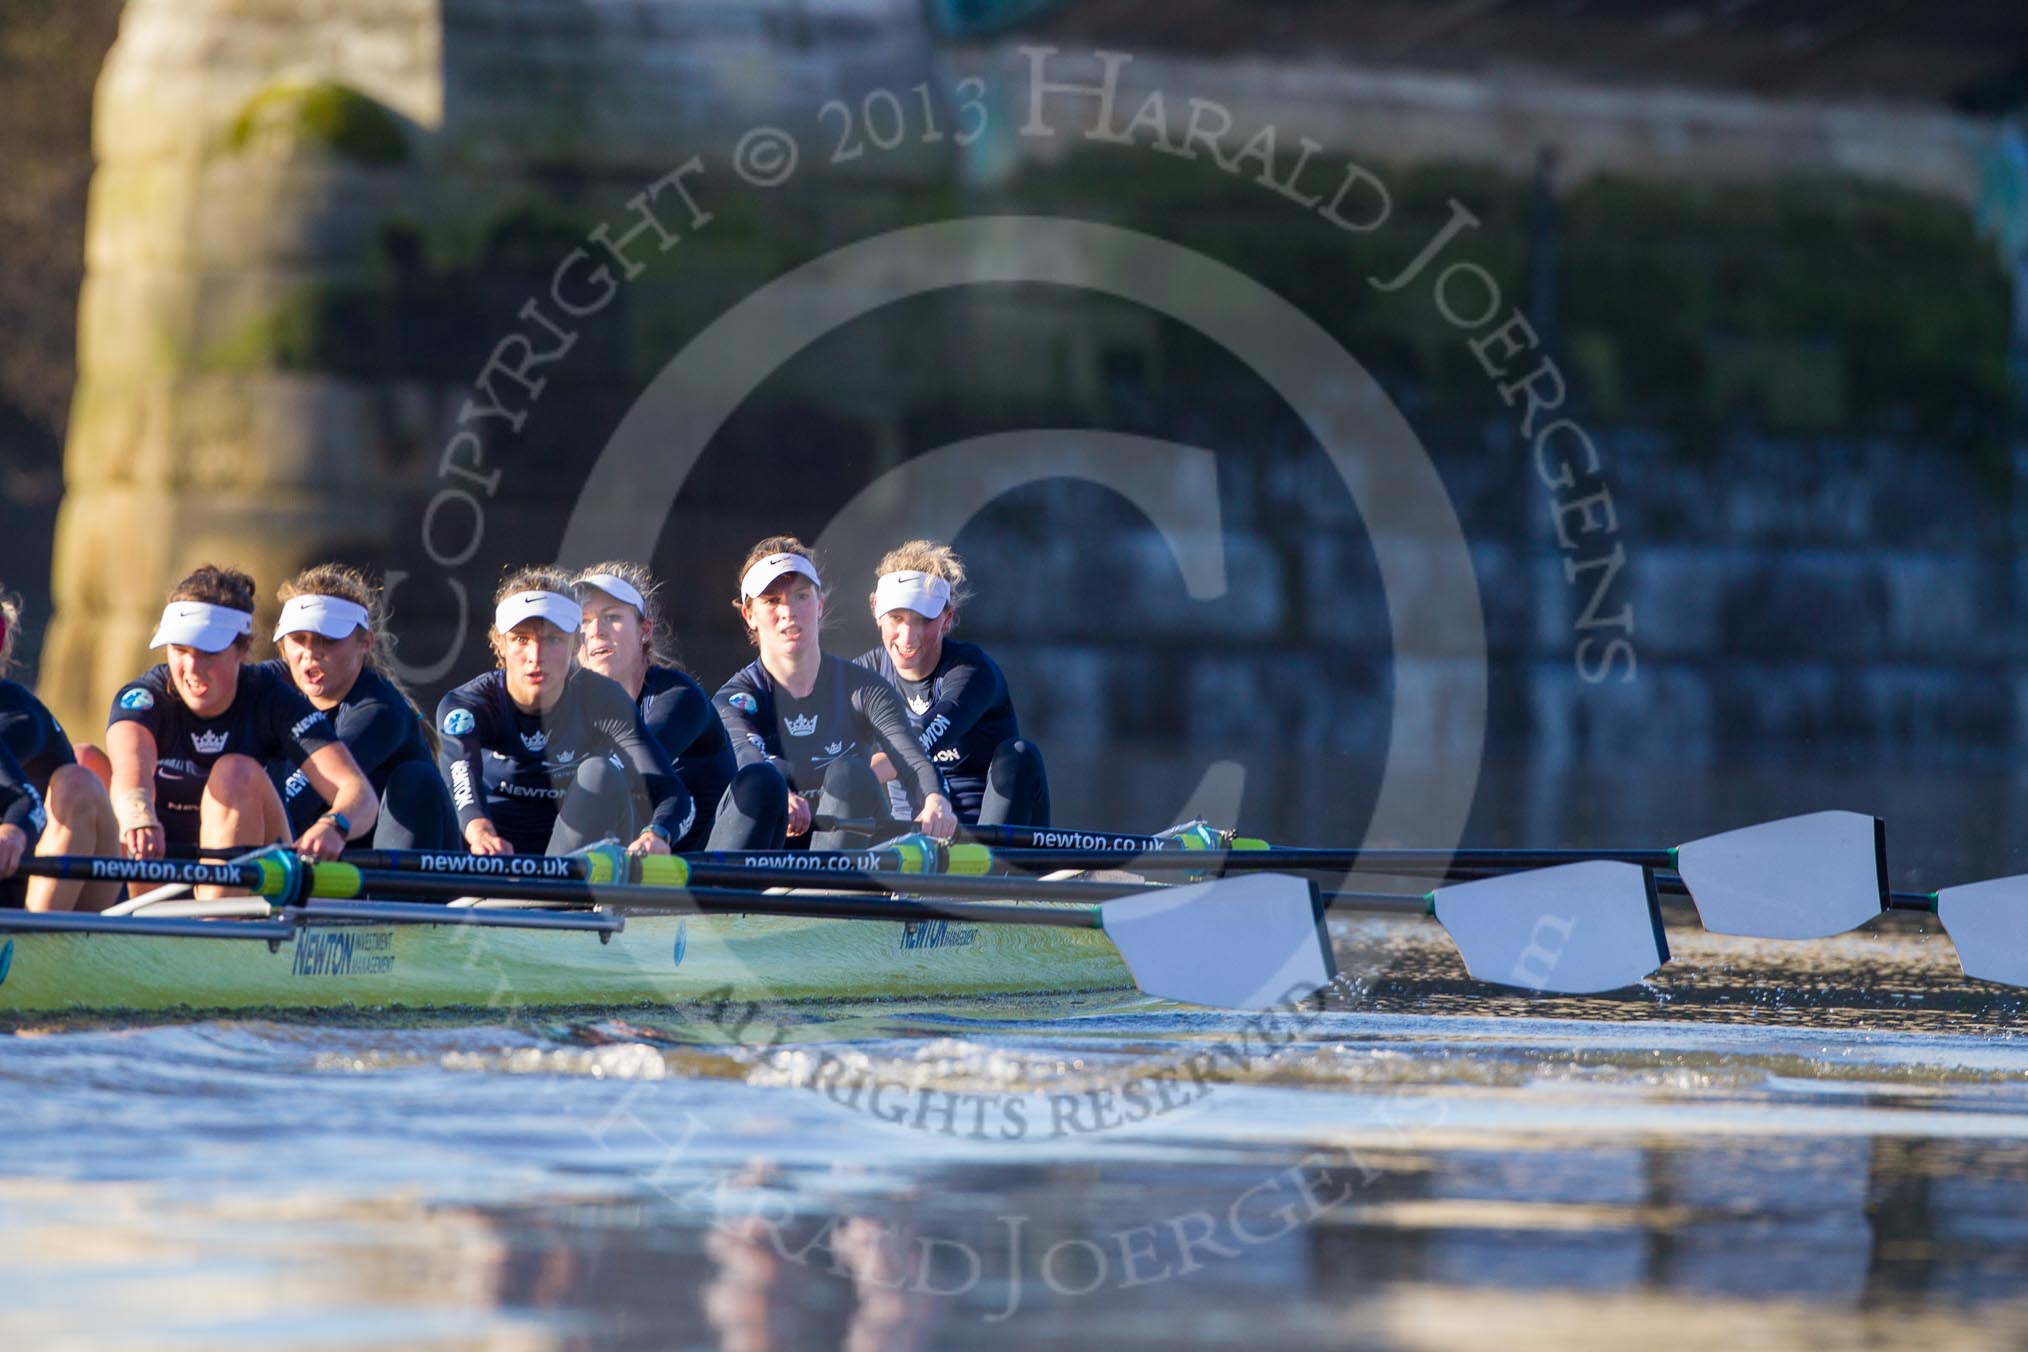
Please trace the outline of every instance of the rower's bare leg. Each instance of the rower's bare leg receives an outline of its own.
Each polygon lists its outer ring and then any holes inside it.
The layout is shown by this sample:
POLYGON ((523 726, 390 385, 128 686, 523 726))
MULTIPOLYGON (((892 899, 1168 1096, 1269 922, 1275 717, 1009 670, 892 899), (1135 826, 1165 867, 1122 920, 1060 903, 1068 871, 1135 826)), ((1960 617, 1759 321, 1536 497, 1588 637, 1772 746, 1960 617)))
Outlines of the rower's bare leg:
MULTIPOLYGON (((62 766, 51 775, 44 804, 48 820, 35 852, 42 857, 64 855, 117 856, 120 852, 119 830, 110 799, 102 783, 83 765, 62 766)), ((117 902, 123 889, 117 884, 35 878, 27 881, 25 907, 32 911, 101 911, 117 902)))
POLYGON ((108 755, 97 746, 86 743, 73 744, 73 753, 77 764, 90 771, 100 782, 101 786, 110 792, 112 777, 112 767, 108 755))
MULTIPOLYGON (((222 757, 210 771, 201 803, 199 846, 208 853, 234 854, 289 840, 287 814, 269 776, 261 764, 246 756, 234 754, 222 757)), ((230 895, 245 895, 244 890, 205 886, 194 891, 197 900, 211 900, 230 895)))

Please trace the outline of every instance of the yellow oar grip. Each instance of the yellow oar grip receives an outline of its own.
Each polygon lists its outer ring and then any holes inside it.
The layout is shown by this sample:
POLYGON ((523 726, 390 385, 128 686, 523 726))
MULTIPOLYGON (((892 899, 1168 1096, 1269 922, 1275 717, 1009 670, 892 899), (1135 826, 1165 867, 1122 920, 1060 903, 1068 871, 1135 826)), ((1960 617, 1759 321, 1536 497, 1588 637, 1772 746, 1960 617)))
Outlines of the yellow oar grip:
POLYGON ((988 847, 974 843, 952 843, 947 848, 946 872, 952 875, 983 876, 989 872, 993 861, 991 852, 988 847))
POLYGON ((585 851, 582 856, 586 862, 586 881, 593 884, 607 884, 625 881, 626 854, 616 847, 600 846, 585 851))
POLYGON ((258 894, 264 898, 277 899, 285 896, 289 885, 288 870, 280 860, 264 854, 253 861, 260 871, 261 879, 258 894))
POLYGON ((688 861, 679 856, 644 855, 639 860, 640 880, 643 885, 663 887, 680 888, 687 886, 690 878, 690 869, 688 861))
MULTIPOLYGON (((339 862, 317 863, 313 871, 310 896, 319 899, 357 899, 363 890, 361 871, 355 866, 339 862)), ((263 861, 264 874, 269 866, 263 861)))
POLYGON ((1272 848, 1269 843, 1263 839, 1244 837, 1235 837, 1229 842, 1228 849, 1235 851, 1264 851, 1272 848))

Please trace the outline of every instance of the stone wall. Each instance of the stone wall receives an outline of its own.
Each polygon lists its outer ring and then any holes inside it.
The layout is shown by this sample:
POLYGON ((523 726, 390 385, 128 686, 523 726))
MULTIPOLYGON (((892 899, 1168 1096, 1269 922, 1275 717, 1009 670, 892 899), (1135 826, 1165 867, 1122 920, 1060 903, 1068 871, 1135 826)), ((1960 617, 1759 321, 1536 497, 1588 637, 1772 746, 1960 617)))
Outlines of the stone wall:
MULTIPOLYGON (((754 122, 808 123, 828 96, 926 84, 947 99, 968 72, 1014 83, 1026 57, 1005 46, 934 50, 903 0, 813 18, 803 6, 481 0, 132 0, 101 86, 90 258, 44 693, 80 727, 135 668, 165 584, 205 557, 249 564, 264 582, 329 553, 418 576, 396 603, 410 661, 444 669, 425 697, 485 662, 446 585, 482 599, 502 565, 552 557, 586 466, 652 376, 722 311, 803 260, 906 222, 1017 211, 1116 221, 1217 257, 1303 307, 1371 371, 1429 449, 1472 546, 1492 667, 1489 734, 1495 756, 1551 764, 1706 764, 1765 752, 2004 763, 2028 742, 2005 418, 2004 290, 1969 221, 1975 128, 1931 115, 1536 88, 1358 71, 1140 62, 1135 79, 1219 99, 1368 162, 1395 186, 1395 221, 1355 242, 1217 170, 1128 149, 930 145, 809 176, 787 191, 714 198, 714 224, 654 261, 582 334, 518 429, 488 436, 485 539, 448 571, 423 557, 425 512, 474 378, 567 253, 692 153, 719 157, 754 122), (1579 680, 1573 653, 1582 604, 1526 445, 1457 331, 1412 299, 1379 300, 1362 279, 1413 255, 1457 197, 1489 222, 1472 254, 1544 320, 1611 483, 1627 563, 1611 603, 1632 607, 1637 679, 1579 680), (1543 146, 1563 155, 1547 217, 1529 178, 1543 146)), ((745 545, 783 528, 817 536, 841 505, 886 470, 958 440, 1042 427, 1102 429, 1213 449, 1229 593, 1204 604, 1181 597, 1176 564, 1144 518, 1089 482, 1032 484, 981 514, 959 537, 981 575, 967 628, 1002 656, 1045 745, 1131 744, 1156 764, 1273 759, 1286 821, 1309 799, 1361 802, 1392 737, 1435 765, 1454 753, 1470 678, 1447 651, 1398 651, 1376 575, 1373 535, 1313 439, 1228 356, 1137 307, 1049 292, 981 288, 899 305, 818 340, 736 412, 685 484, 656 550, 689 662, 710 683, 747 658, 725 605, 745 545), (1389 729, 1389 698, 1406 685, 1415 720, 1389 729)), ((837 590, 837 648, 869 642, 856 579, 837 590)), ((1081 802, 1129 792, 1090 767, 1081 802)))

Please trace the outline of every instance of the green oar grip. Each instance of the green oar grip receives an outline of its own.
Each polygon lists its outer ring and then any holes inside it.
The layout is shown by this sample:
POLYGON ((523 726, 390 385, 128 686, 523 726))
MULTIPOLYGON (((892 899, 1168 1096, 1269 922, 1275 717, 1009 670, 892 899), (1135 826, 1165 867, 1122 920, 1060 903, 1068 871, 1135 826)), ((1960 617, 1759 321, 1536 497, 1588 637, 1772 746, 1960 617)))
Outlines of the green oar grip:
MULTIPOLYGON (((359 898, 364 890, 361 871, 355 866, 337 861, 313 865, 309 897, 316 899, 350 900, 359 898)), ((280 892, 270 892, 264 889, 262 895, 272 897, 284 895, 280 892)), ((268 862, 265 858, 259 861, 266 872, 268 862)))
POLYGON ((1263 839, 1247 837, 1233 837, 1226 847, 1233 851, 1264 851, 1272 848, 1269 842, 1263 839))
POLYGON ((988 847, 972 843, 953 842, 946 847, 947 856, 945 870, 948 874, 968 876, 984 876, 990 872, 993 864, 993 855, 988 847))
POLYGON ((639 883, 648 886, 674 888, 684 888, 690 883, 690 862, 678 855, 645 855, 638 859, 639 883))

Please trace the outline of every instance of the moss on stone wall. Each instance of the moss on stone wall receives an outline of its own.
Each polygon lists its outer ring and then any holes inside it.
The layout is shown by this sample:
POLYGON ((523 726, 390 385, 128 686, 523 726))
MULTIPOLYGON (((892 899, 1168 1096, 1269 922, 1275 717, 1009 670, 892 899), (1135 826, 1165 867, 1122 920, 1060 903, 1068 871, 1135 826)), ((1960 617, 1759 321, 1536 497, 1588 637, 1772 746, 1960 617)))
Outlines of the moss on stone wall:
POLYGON ((321 81, 312 83, 271 85, 253 96, 231 123, 224 140, 228 150, 237 155, 260 143, 281 142, 290 148, 309 147, 361 164, 400 164, 410 160, 410 147, 401 120, 394 112, 370 97, 341 83, 321 81))
POLYGON ((302 285, 199 355, 199 369, 211 372, 282 371, 310 371, 367 376, 383 374, 388 308, 385 297, 374 287, 328 283, 302 285))
POLYGON ((1574 191, 1560 211, 1565 330, 1610 348, 1628 404, 1674 417, 1743 416, 1795 430, 1875 426, 1915 433, 1984 455, 1998 453, 2009 396, 2006 368, 2008 284, 1964 209, 1936 198, 1833 179, 1756 184, 1661 184, 1601 178, 1574 191))
MULTIPOLYGON (((1714 423, 1742 418, 1792 433, 1877 430, 1948 446, 1983 463, 2000 463, 2010 396, 2006 370, 2007 282, 1963 207, 1937 198, 1844 179, 1741 183, 1680 183, 1605 177, 1581 184, 1557 200, 1551 219, 1556 344, 1585 406, 1605 416, 1665 427, 1687 451, 1706 443, 1714 423)), ((1367 284, 1398 269, 1442 228, 1455 198, 1481 221, 1452 244, 1446 258, 1476 262, 1495 277, 1508 304, 1527 308, 1538 229, 1530 181, 1472 166, 1389 167, 1367 160, 1389 187, 1393 210, 1380 228, 1359 235, 1338 230, 1250 180, 1200 163, 1092 149, 1031 173, 1006 194, 1009 205, 1117 222, 1206 252, 1294 301, 1370 366, 1390 389, 1436 417, 1477 417, 1503 410, 1458 331, 1437 312, 1426 285, 1387 297, 1367 284)))

